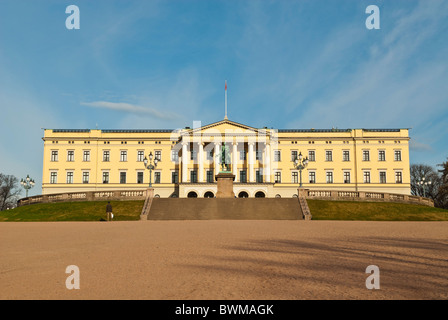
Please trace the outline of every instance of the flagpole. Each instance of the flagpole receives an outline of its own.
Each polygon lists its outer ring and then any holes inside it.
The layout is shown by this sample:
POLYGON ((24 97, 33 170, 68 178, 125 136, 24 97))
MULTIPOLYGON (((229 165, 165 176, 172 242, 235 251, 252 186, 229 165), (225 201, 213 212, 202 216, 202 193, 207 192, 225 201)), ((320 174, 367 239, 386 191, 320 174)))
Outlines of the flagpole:
POLYGON ((228 119, 227 114, 227 82, 225 79, 225 118, 223 119, 227 120, 228 119))

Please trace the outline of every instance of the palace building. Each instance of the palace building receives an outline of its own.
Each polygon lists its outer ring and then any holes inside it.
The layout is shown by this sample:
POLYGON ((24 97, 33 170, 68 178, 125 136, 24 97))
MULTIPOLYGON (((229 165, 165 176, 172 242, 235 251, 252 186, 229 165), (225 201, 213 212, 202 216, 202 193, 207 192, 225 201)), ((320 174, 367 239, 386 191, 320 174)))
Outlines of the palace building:
POLYGON ((148 188, 150 181, 150 171, 145 166, 145 157, 150 162, 148 154, 152 154, 152 165, 157 158, 157 164, 151 172, 151 180, 155 195, 161 197, 215 197, 217 190, 215 176, 221 171, 221 151, 224 146, 229 160, 227 168, 235 177, 234 192, 237 197, 295 197, 301 180, 304 188, 315 190, 325 190, 383 192, 410 195, 409 134, 407 129, 283 129, 255 128, 226 119, 204 126, 195 122, 193 126, 175 130, 91 130, 45 129, 42 190, 43 194, 92 191, 141 190, 148 188), (299 168, 294 162, 300 155, 308 160, 305 168, 299 168))

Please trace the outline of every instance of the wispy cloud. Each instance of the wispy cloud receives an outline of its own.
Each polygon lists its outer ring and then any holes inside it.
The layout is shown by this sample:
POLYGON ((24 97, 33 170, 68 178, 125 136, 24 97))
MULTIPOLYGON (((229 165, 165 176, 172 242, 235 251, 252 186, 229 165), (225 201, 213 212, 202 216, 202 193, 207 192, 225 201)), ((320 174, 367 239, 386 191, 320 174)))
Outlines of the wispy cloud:
POLYGON ((81 102, 80 104, 84 106, 92 107, 97 108, 101 108, 118 111, 142 115, 147 115, 158 119, 167 120, 171 120, 175 119, 179 117, 178 115, 170 112, 161 112, 149 107, 145 107, 128 103, 119 102, 121 103, 102 101, 97 101, 93 102, 81 102))
POLYGON ((434 151, 433 150, 431 146, 427 144, 421 143, 415 140, 410 140, 409 146, 410 150, 420 152, 434 151))

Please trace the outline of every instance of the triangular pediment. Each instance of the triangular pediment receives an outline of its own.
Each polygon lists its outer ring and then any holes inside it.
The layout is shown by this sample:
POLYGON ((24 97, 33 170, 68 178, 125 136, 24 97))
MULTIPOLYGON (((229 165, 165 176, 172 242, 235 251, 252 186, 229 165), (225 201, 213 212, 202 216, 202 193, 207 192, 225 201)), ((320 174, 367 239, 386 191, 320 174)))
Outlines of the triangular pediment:
POLYGON ((256 134, 260 133, 265 134, 266 130, 264 129, 260 129, 249 126, 242 124, 226 119, 193 129, 191 131, 192 134, 198 134, 217 133, 219 132, 223 134, 227 132, 228 133, 234 132, 237 133, 256 134))

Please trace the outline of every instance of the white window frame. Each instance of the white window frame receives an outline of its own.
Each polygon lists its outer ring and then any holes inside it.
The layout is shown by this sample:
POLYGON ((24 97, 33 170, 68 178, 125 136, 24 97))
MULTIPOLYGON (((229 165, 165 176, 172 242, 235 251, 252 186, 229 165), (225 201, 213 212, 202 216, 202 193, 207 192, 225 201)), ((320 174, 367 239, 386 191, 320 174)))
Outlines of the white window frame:
POLYGON ((74 182, 74 171, 72 170, 67 170, 66 173, 66 184, 73 184, 74 182), (71 181, 69 181, 69 174, 71 174, 71 181))
POLYGON ((127 150, 120 150, 120 162, 127 162, 127 150))
POLYGON ((108 170, 102 170, 101 179, 102 179, 101 182, 103 184, 109 184, 110 182, 110 171, 108 170), (107 183, 104 182, 104 174, 107 173, 107 183))
POLYGON ((399 162, 403 161, 402 160, 402 150, 400 149, 394 149, 394 161, 399 162), (397 154, 399 155, 399 159, 397 161, 397 154))
POLYGON ((58 177, 58 171, 56 170, 51 170, 50 173, 50 184, 57 184, 58 182, 57 183, 58 177))
POLYGON ((51 150, 50 161, 53 162, 58 162, 58 157, 59 153, 58 150, 51 150))
POLYGON ((83 170, 82 173, 82 183, 85 184, 89 184, 90 182, 90 171, 86 170, 83 170), (85 182, 84 177, 85 179, 85 174, 87 174, 87 182, 85 182))
POLYGON ((311 184, 315 184, 316 182, 316 170, 308 170, 308 182, 311 184), (311 179, 312 174, 312 172, 314 176, 314 180, 311 179))
POLYGON ((83 160, 81 161, 86 162, 90 162, 90 157, 91 153, 90 150, 83 150, 83 160))
POLYGON ((145 157, 145 153, 144 150, 139 150, 141 149, 137 150, 137 162, 143 162, 145 157))
POLYGON ((144 170, 136 170, 136 183, 139 184, 144 184, 144 170), (141 172, 142 176, 142 182, 139 183, 138 177, 141 172))
POLYGON ((334 182, 334 171, 332 170, 326 170, 325 173, 325 180, 327 184, 333 184, 334 182), (327 174, 331 173, 331 179, 330 183, 328 178, 330 176, 327 174))
POLYGON ((67 162, 74 162, 75 160, 75 150, 73 149, 69 149, 71 150, 67 150, 67 162), (72 152, 71 158, 70 156, 70 152, 72 152))
POLYGON ((110 162, 110 150, 103 150, 103 162, 110 162), (106 151, 108 153, 107 158, 107 160, 105 160, 105 155, 106 151))
POLYGON ((378 173, 379 183, 382 184, 386 184, 387 182, 387 171, 385 170, 379 170, 378 173), (382 173, 384 173, 384 183, 381 179, 382 173))

